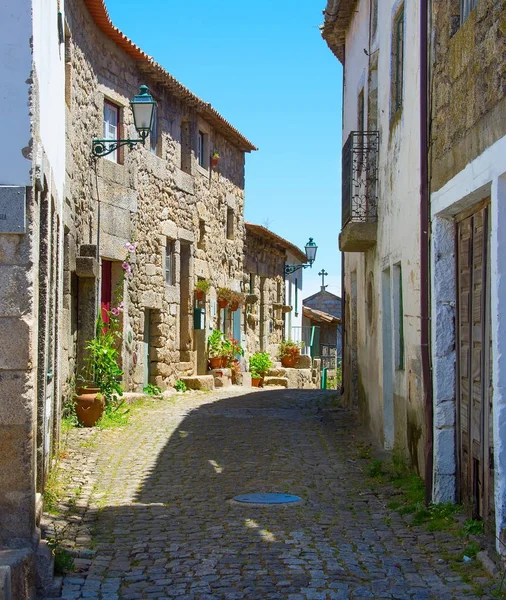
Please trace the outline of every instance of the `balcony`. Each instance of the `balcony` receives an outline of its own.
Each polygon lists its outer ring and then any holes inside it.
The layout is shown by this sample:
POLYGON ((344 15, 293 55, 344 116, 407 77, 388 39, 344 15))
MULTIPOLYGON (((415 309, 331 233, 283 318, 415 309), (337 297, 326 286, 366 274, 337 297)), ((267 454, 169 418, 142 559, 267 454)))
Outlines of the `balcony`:
POLYGON ((350 252, 363 252, 374 246, 377 238, 377 192, 379 135, 377 131, 352 131, 349 136, 343 148, 342 155, 342 229, 339 238, 339 247, 341 251, 350 252))

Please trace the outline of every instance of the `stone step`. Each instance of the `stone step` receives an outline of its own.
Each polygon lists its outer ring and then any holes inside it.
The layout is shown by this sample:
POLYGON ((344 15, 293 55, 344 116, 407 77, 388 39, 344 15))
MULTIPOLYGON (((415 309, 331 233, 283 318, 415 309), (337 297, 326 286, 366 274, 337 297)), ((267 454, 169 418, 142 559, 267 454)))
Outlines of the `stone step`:
POLYGON ((209 370, 214 379, 214 384, 215 388, 227 387, 232 385, 232 373, 231 369, 227 368, 220 368, 216 369, 209 370))
POLYGON ((180 378, 185 384, 188 389, 197 390, 205 390, 209 391, 214 389, 214 379, 213 375, 202 375, 200 376, 189 376, 180 378))
POLYGON ((287 388, 288 386, 288 380, 286 377, 272 376, 266 376, 263 381, 263 383, 264 387, 271 386, 281 386, 287 388))
POLYGON ((193 374, 194 366, 192 362, 180 362, 177 364, 177 368, 178 372, 183 373, 187 376, 188 376, 193 374))
POLYGON ((286 377, 286 372, 287 372, 286 368, 282 367, 280 363, 278 364, 280 365, 276 365, 270 369, 269 370, 267 374, 268 377, 286 377))
POLYGON ((36 569, 35 564, 35 553, 30 549, 0 549, 0 600, 27 600, 35 597, 35 585, 34 587, 36 569))

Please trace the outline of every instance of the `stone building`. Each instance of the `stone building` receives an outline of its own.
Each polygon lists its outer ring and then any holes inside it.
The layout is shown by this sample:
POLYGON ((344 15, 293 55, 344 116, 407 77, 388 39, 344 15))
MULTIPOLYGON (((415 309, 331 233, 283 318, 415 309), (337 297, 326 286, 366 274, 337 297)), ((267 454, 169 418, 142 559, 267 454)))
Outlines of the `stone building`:
POLYGON ((256 298, 254 302, 248 302, 245 306, 243 330, 244 334, 244 344, 248 354, 260 351, 269 352, 272 357, 277 357, 278 347, 281 341, 299 335, 302 324, 302 269, 290 274, 285 274, 285 264, 302 264, 306 262, 305 253, 293 244, 272 232, 264 226, 246 223, 245 260, 244 266, 245 278, 245 291, 256 298))
POLYGON ((480 2, 445 2, 432 11, 432 43, 429 47, 433 84, 429 87, 431 112, 429 178, 431 233, 432 312, 432 355, 434 378, 434 499, 441 502, 458 500, 468 506, 473 516, 484 520, 487 529, 495 531, 498 550, 505 555, 506 531, 506 265, 506 90, 504 83, 506 64, 506 6, 498 0, 480 0, 480 2))
POLYGON ((419 52, 420 8, 419 3, 388 0, 381 4, 376 0, 328 0, 321 34, 342 65, 344 73, 342 175, 342 222, 339 245, 344 255, 344 300, 343 312, 344 336, 343 375, 346 398, 350 406, 357 406, 362 419, 367 423, 379 443, 401 456, 420 474, 424 474, 426 429, 420 329, 420 151, 418 142, 420 125, 420 57, 419 52))
POLYGON ((71 382, 74 374, 82 372, 86 342, 93 338, 98 305, 105 309, 117 308, 122 300, 122 363, 125 390, 139 391, 150 382, 164 389, 181 376, 206 372, 206 331, 222 325, 225 317, 216 305, 216 288, 224 286, 239 291, 243 279, 244 205, 244 154, 256 148, 218 113, 181 84, 116 29, 109 19, 103 0, 68 0, 66 12, 66 67, 67 153, 65 233, 64 248, 65 261, 62 338, 66 382, 71 382), (91 155, 91 143, 93 138, 138 138, 128 102, 146 84, 157 103, 153 128, 145 145, 125 146, 99 159, 91 155), (204 303, 206 319, 194 330, 195 286, 198 279, 207 279, 212 285, 204 303), (219 164, 213 168, 210 155, 219 153, 219 164))
POLYGON ((303 324, 306 325, 319 327, 319 335, 320 355, 325 363, 323 366, 327 366, 327 362, 334 365, 338 357, 341 357, 342 349, 341 312, 341 298, 336 295, 329 292, 325 289, 326 286, 322 285, 320 291, 303 300, 304 315, 303 324))
POLYGON ((0 592, 21 600, 34 596, 35 555, 39 547, 41 499, 53 447, 57 443, 60 387, 60 355, 58 317, 62 304, 61 284, 65 170, 64 121, 64 73, 62 21, 56 2, 8 1, 3 3, 0 23, 1 75, 5 90, 0 96, 0 117, 5 140, 0 150, 0 473, 0 592))

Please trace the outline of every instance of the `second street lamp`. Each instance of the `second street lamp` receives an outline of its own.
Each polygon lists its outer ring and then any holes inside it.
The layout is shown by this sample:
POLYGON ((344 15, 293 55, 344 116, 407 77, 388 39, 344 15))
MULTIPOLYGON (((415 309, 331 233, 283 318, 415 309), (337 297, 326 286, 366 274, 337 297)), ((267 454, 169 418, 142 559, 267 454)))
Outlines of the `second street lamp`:
POLYGON ((318 247, 310 236, 309 240, 305 246, 305 250, 306 258, 308 262, 305 264, 285 264, 284 271, 285 274, 290 274, 300 269, 304 269, 308 267, 311 267, 315 260, 318 247))

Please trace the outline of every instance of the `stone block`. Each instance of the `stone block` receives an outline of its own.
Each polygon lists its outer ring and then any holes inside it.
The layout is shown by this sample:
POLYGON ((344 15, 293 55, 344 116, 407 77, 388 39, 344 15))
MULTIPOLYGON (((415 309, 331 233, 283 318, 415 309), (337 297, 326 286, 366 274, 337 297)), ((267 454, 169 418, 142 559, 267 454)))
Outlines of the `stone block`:
POLYGON ((76 259, 76 273, 78 277, 83 278, 99 278, 99 264, 96 258, 89 257, 83 256, 77 256, 76 259))
POLYGON ((447 427, 453 427, 455 424, 455 402, 452 400, 448 401, 436 403, 435 410, 435 415, 434 422, 436 428, 441 429, 447 427))
POLYGON ((231 379, 231 370, 227 368, 222 368, 220 369, 212 369, 210 372, 214 379, 214 385, 216 388, 227 387, 232 384, 231 379))
POLYGON ((12 371, 4 372, 0 374, 0 414, 0 426, 7 425, 26 425, 31 423, 33 416, 34 383, 31 374, 26 371, 12 371))
POLYGON ((288 379, 285 377, 266 376, 264 379, 263 383, 264 387, 271 386, 281 386, 287 388, 288 386, 288 379))
POLYGON ((0 370, 24 370, 29 368, 30 359, 31 337, 30 327, 27 322, 15 317, 0 318, 0 370))
POLYGON ((30 272, 23 267, 15 266, 6 266, 0 265, 0 316, 19 316, 25 314, 29 311, 31 294, 27 292, 20 293, 21 290, 28 290, 31 288, 30 281, 30 272))
POLYGON ((180 378, 186 385, 188 389, 199 390, 205 390, 210 391, 214 389, 214 379, 213 375, 197 375, 199 376, 182 377, 180 378))
POLYGON ((141 294, 141 305, 145 308, 162 309, 162 293, 157 293, 151 290, 147 290, 141 294))
POLYGON ((251 387, 251 373, 247 372, 241 372, 235 376, 235 383, 242 386, 247 387, 251 387))
POLYGON ((146 276, 150 277, 156 275, 157 273, 157 269, 156 265, 150 264, 146 264, 145 267, 145 272, 146 276))
POLYGON ((451 400, 455 397, 455 391, 456 387, 455 380, 456 375, 455 352, 453 352, 448 355, 443 357, 436 357, 433 362, 433 372, 434 386, 435 402, 440 403, 451 400))
POLYGON ((35 597, 35 556, 31 548, 21 548, 19 549, 8 549, 0 550, 0 598, 3 600, 29 600, 35 597))
POLYGON ((26 186, 12 186, 0 185, 0 233, 17 234, 22 234, 26 233, 26 186))
POLYGON ((312 365, 312 361, 310 356, 306 355, 300 355, 298 360, 295 366, 296 369, 310 369, 312 365))
POLYGON ((82 244, 79 248, 79 255, 83 257, 85 257, 96 258, 97 254, 97 248, 95 244, 82 244))
POLYGON ((286 374, 286 368, 276 366, 268 370, 268 376, 277 377, 284 377, 286 374))
POLYGON ((434 327, 435 333, 435 356, 442 357, 451 353, 455 348, 455 309, 450 304, 437 302, 434 327))
POLYGON ((453 255, 442 255, 435 258, 433 273, 433 290, 438 302, 455 302, 455 260, 453 255))
POLYGON ((434 466, 435 472, 444 475, 454 475, 456 470, 455 453, 455 432, 453 428, 449 429, 435 430, 434 439, 434 466))

